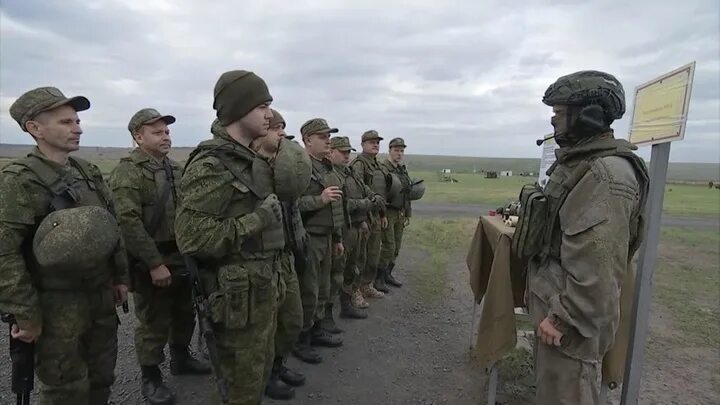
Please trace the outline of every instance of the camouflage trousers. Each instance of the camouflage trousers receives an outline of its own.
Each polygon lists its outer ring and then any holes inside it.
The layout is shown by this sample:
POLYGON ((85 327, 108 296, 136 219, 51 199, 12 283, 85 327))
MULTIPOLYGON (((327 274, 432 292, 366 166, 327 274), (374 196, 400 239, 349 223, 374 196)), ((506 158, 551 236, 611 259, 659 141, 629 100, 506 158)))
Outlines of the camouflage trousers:
POLYGON ((192 297, 192 287, 189 277, 175 275, 184 273, 183 269, 173 268, 173 277, 170 286, 162 288, 153 286, 149 273, 145 271, 139 272, 133 275, 135 314, 138 320, 135 332, 135 349, 139 364, 143 366, 153 366, 164 362, 164 348, 166 344, 187 346, 191 340, 195 326, 195 312, 192 297))
MULTIPOLYGON (((209 299, 212 316, 216 331, 217 344, 221 370, 227 381, 227 389, 230 405, 261 404, 265 386, 270 374, 274 350, 274 338, 276 331, 278 306, 284 297, 284 281, 279 275, 281 268, 281 260, 279 256, 273 259, 249 260, 223 265, 217 271, 217 290, 209 295, 209 299)), ((219 404, 219 396, 216 391, 214 402, 219 404)))
POLYGON ((382 240, 382 232, 380 220, 376 218, 368 224, 369 226, 369 231, 366 245, 366 249, 360 251, 358 261, 360 263, 365 263, 361 271, 360 279, 362 284, 367 284, 373 282, 377 274, 377 271, 379 264, 382 240))
POLYGON ((379 268, 387 268, 390 264, 395 262, 401 248, 403 233, 405 226, 405 216, 401 211, 390 208, 387 211, 388 224, 387 228, 382 231, 382 243, 379 264, 379 268))
POLYGON ((303 310, 298 277, 295 268, 294 261, 294 257, 292 253, 285 253, 281 259, 281 277, 283 278, 286 288, 285 298, 281 303, 278 311, 277 330, 275 336, 275 355, 284 357, 290 353, 303 327, 303 310))
POLYGON ((98 405, 107 403, 115 377, 114 372, 117 354, 117 331, 119 320, 115 309, 112 290, 108 287, 99 287, 95 291, 80 293, 65 291, 49 291, 40 293, 39 297, 43 318, 43 330, 35 346, 35 366, 40 389, 39 405, 61 405, 78 404, 98 405))
POLYGON ((338 270, 343 276, 342 289, 346 292, 350 293, 354 289, 360 287, 360 270, 364 268, 365 263, 359 260, 364 259, 365 255, 360 253, 367 251, 367 240, 369 235, 369 231, 366 221, 345 229, 345 233, 343 234, 344 254, 340 257, 334 258, 337 262, 338 270))
POLYGON ((332 261, 332 235, 309 234, 307 242, 307 256, 304 268, 298 273, 299 279, 303 311, 303 331, 309 331, 315 322, 323 318, 324 314, 324 305, 329 300, 330 292, 332 261))
MULTIPOLYGON (((594 405, 599 403, 599 395, 601 386, 602 370, 602 361, 584 361, 570 357, 562 352, 558 347, 548 345, 535 338, 535 369, 536 387, 535 404, 542 405, 547 404, 572 405, 594 405)), ((548 306, 532 293, 528 293, 529 309, 536 328, 547 315, 548 311, 548 306)))

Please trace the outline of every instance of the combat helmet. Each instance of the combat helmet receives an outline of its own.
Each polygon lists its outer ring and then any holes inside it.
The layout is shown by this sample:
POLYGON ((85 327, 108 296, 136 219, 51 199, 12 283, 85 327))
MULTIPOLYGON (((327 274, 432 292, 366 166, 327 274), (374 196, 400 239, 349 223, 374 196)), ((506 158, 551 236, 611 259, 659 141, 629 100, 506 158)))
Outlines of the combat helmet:
POLYGON ((278 150, 274 162, 274 187, 276 194, 281 201, 289 201, 300 197, 305 191, 309 185, 311 179, 312 165, 310 158, 306 151, 297 143, 285 138, 281 138, 278 150))
POLYGON ((420 200, 424 195, 426 189, 426 185, 422 179, 421 180, 413 179, 411 183, 410 190, 408 197, 411 201, 420 200))

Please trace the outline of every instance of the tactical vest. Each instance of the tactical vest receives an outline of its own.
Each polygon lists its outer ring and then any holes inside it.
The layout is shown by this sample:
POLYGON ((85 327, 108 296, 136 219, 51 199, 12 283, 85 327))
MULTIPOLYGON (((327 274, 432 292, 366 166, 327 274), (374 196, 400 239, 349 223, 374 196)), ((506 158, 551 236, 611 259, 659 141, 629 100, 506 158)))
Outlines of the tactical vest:
MULTIPOLYGON (((521 209, 517 227, 513 236, 512 248, 517 256, 535 257, 541 261, 551 258, 559 261, 561 256, 562 233, 560 229, 559 213, 568 195, 590 169, 595 159, 613 156, 623 157, 632 165, 640 190, 640 207, 644 207, 648 193, 649 178, 645 162, 633 153, 634 147, 627 141, 610 138, 596 141, 572 149, 554 163, 547 172, 549 178, 544 190, 535 185, 524 187, 520 197, 521 209)), ((641 208, 631 220, 630 251, 631 255, 636 251, 642 241, 642 232, 645 214, 641 208)))
MULTIPOLYGON (((333 232, 333 229, 342 229, 345 222, 345 213, 344 198, 338 201, 332 202, 315 211, 303 213, 303 222, 306 230, 311 233, 322 234, 329 234, 333 232)), ((313 158, 312 161, 313 167, 310 184, 305 195, 311 195, 320 196, 325 188, 333 186, 343 189, 343 181, 339 174, 335 171, 330 163, 326 162, 321 162, 313 158)))
POLYGON ((405 167, 400 165, 394 167, 391 162, 387 161, 383 163, 390 173, 395 175, 391 189, 396 189, 388 193, 389 200, 387 203, 388 206, 397 210, 409 210, 409 193, 411 189, 411 180, 405 167), (400 184, 395 184, 398 180, 400 184))
MULTIPOLYGON (((352 167, 346 167, 344 170, 344 185, 345 183, 344 195, 349 199, 362 199, 369 198, 362 180, 356 175, 352 167)), ((357 224, 368 220, 368 211, 357 210, 348 214, 351 224, 357 224)))
MULTIPOLYGON (((97 206, 105 208, 115 217, 115 213, 110 194, 99 172, 92 169, 88 162, 78 158, 68 157, 69 164, 79 175, 70 170, 63 174, 37 156, 29 155, 8 165, 1 171, 17 174, 26 169, 33 173, 39 182, 48 192, 49 202, 45 211, 35 218, 35 224, 32 232, 32 236, 44 218, 51 212, 84 206, 97 206)), ((85 290, 97 288, 110 282, 112 272, 108 270, 114 266, 113 256, 98 258, 92 257, 92 252, 86 252, 88 263, 101 263, 76 272, 58 271, 58 269, 41 267, 33 254, 32 237, 27 237, 21 249, 35 286, 39 291, 56 290, 85 290)), ((119 233, 119 229, 109 231, 119 233)))
POLYGON ((390 174, 384 166, 377 162, 377 159, 364 154, 360 154, 355 158, 360 162, 364 163, 367 167, 367 169, 363 174, 363 181, 376 193, 387 199, 389 178, 390 174))
MULTIPOLYGON (((218 159, 226 170, 230 172, 234 178, 232 184, 239 192, 234 194, 226 209, 225 218, 237 218, 251 213, 262 204, 263 200, 273 192, 273 186, 272 169, 266 160, 257 156, 250 158, 238 149, 242 147, 220 137, 200 143, 191 154, 185 168, 194 160, 206 156, 212 156, 218 159), (247 198, 248 192, 256 198, 247 198)), ((239 253, 247 259, 274 257, 276 251, 285 248, 285 239, 282 220, 265 228, 261 233, 247 236, 243 242, 239 253)))

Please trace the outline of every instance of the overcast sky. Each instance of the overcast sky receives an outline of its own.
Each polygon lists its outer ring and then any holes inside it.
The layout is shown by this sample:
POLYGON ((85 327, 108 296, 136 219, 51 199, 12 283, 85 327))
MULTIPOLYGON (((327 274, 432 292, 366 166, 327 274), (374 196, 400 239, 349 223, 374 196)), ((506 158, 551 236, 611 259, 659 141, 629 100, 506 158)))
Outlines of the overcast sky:
POLYGON ((4 143, 31 143, 31 138, 9 117, 8 108, 27 89, 48 85, 59 87, 67 96, 82 94, 91 99, 92 109, 82 113, 83 145, 130 146, 127 121, 138 108, 153 107, 178 119, 171 129, 175 146, 193 146, 207 137, 214 115, 211 92, 220 73, 233 69, 252 70, 265 79, 274 98, 273 106, 288 120, 288 132, 297 134, 304 120, 323 116, 358 147, 361 132, 375 128, 388 140, 395 136, 405 137, 409 153, 497 157, 540 157, 535 140, 550 131, 551 109, 540 102, 544 91, 558 76, 582 69, 606 70, 621 80, 627 93, 628 114, 615 124, 616 136, 626 138, 635 86, 690 62, 697 62, 685 140, 672 145, 672 161, 720 162, 720 14, 717 0, 613 1, 391 1, 334 1, 64 0, 60 1, 4 0, 0 9, 0 141, 4 143))

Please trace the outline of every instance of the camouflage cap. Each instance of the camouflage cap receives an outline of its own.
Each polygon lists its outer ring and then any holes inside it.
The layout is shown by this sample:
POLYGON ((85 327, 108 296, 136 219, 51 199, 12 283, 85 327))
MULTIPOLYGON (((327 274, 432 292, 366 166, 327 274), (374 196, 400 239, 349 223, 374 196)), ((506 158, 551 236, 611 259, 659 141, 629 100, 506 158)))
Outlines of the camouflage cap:
POLYGON ((408 146, 405 143, 403 138, 397 137, 395 138, 393 138, 389 143, 389 148, 398 147, 402 147, 404 148, 408 146))
POLYGON ((23 131, 27 132, 25 124, 34 118, 40 113, 54 109, 64 105, 69 105, 79 112, 90 108, 90 102, 85 96, 77 96, 68 98, 58 89, 54 87, 40 87, 31 90, 21 95, 10 107, 9 111, 11 116, 20 126, 23 131))
POLYGON ((376 130, 368 130, 362 134, 361 141, 361 142, 365 142, 365 141, 377 139, 379 141, 385 139, 381 137, 376 130))
POLYGON ((128 125, 128 129, 132 135, 139 130, 143 125, 150 124, 160 120, 164 121, 168 126, 176 121, 175 117, 171 115, 163 115, 156 110, 152 108, 144 108, 135 113, 130 120, 128 125))
POLYGON ((340 131, 336 128, 330 128, 326 120, 321 118, 315 118, 307 121, 303 124, 300 131, 302 136, 305 137, 317 133, 336 133, 340 131))
POLYGON ((337 136, 330 139, 331 149, 336 149, 344 152, 351 151, 356 151, 356 149, 352 148, 349 137, 343 136, 337 136))

